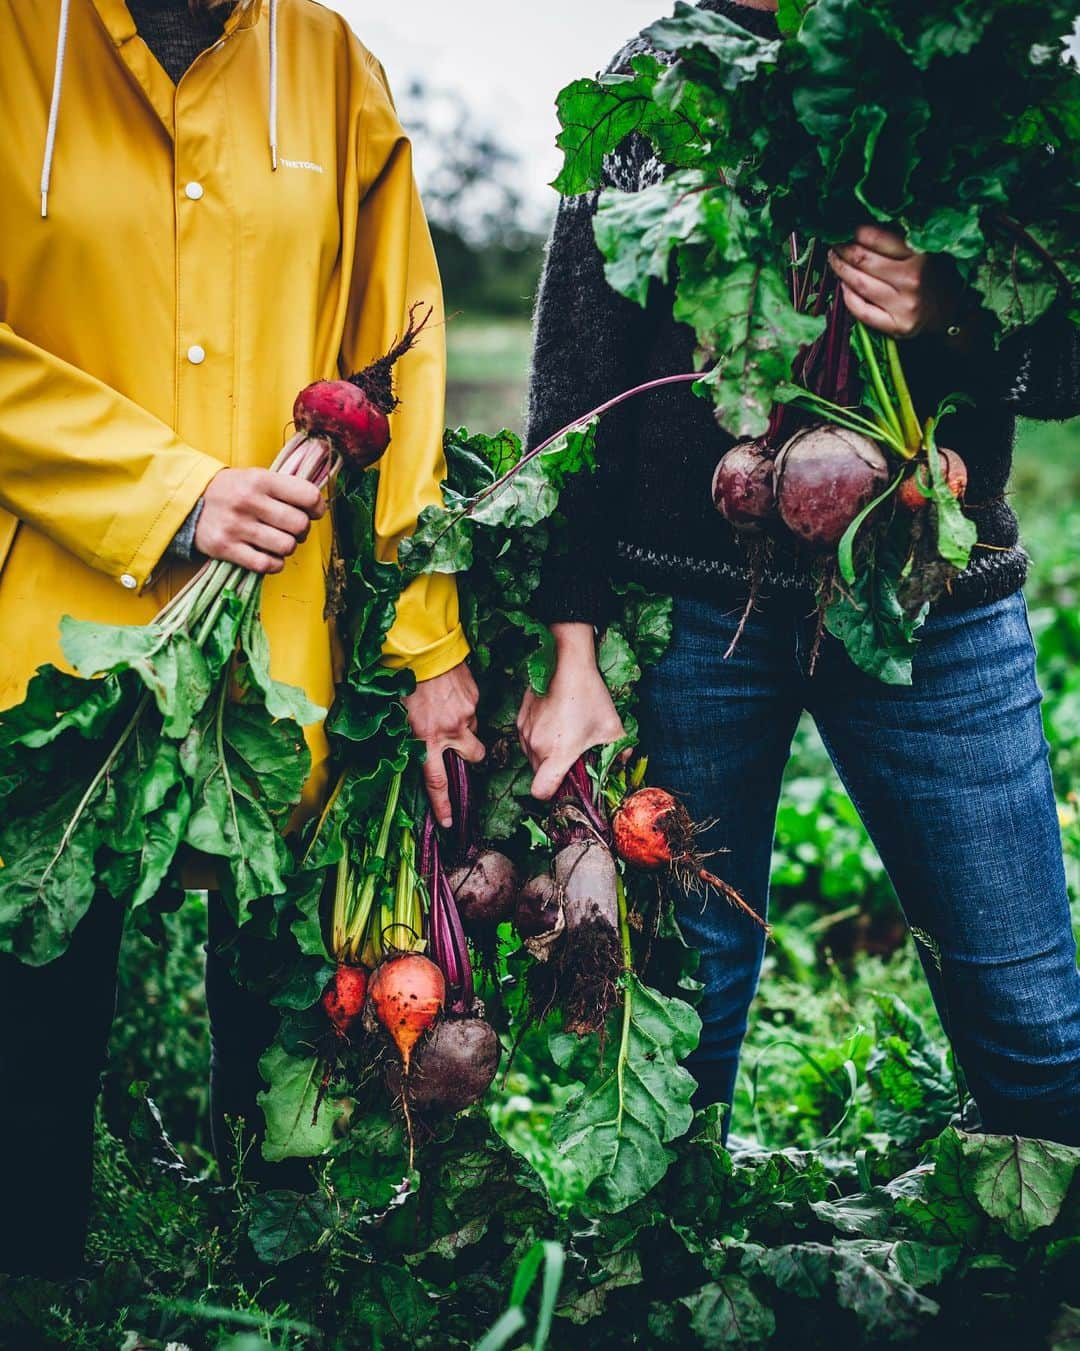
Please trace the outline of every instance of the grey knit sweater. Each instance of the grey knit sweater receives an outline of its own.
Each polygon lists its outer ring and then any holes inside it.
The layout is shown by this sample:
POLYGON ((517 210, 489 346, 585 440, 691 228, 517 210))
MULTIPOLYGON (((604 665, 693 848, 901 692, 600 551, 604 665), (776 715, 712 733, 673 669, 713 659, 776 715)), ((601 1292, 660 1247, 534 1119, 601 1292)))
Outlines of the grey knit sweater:
MULTIPOLYGON (((726 606, 746 598, 748 563, 736 535, 711 507, 710 486, 714 465, 733 440, 717 428, 707 403, 678 386, 641 397, 604 418, 598 433, 598 472, 575 480, 564 493, 563 508, 568 526, 564 553, 549 557, 538 599, 542 619, 602 624, 612 608, 611 579, 636 580, 652 588, 693 593, 726 606)), ((1014 514, 1006 499, 1017 413, 1036 418, 1064 418, 1080 412, 1080 343, 1076 327, 1057 315, 1044 321, 1030 338, 963 358, 948 350, 944 340, 928 336, 905 343, 905 365, 919 404, 932 408, 947 392, 968 392, 975 402, 942 424, 943 441, 961 453, 970 471, 966 511, 978 526, 979 540, 971 563, 938 607, 967 607, 1000 598, 1023 586, 1027 564, 1014 514)), ((615 394, 653 378, 693 369, 694 335, 673 320, 671 288, 655 287, 644 311, 608 287, 593 233, 596 193, 561 202, 549 245, 536 308, 527 433, 530 447, 615 394)), ((638 191, 666 173, 647 141, 631 136, 606 163, 606 182, 624 191, 638 191)), ((793 542, 780 542, 765 569, 760 596, 811 586, 813 560, 793 542)), ((703 7, 718 10, 764 36, 775 32, 775 17, 728 0, 702 0, 703 7)), ((646 44, 638 38, 621 51, 608 69, 625 69, 646 44)))

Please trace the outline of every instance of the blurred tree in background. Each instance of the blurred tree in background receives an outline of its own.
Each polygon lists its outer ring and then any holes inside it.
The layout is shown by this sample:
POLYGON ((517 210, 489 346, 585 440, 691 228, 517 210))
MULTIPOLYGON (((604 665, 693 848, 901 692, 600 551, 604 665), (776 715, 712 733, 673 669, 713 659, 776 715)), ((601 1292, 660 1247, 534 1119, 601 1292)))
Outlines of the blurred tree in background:
POLYGON ((412 140, 425 204, 443 276, 448 313, 460 312, 470 320, 484 317, 529 318, 541 262, 543 239, 547 223, 528 211, 512 180, 519 157, 500 143, 496 132, 480 124, 459 93, 414 81, 402 96, 402 118, 412 140))

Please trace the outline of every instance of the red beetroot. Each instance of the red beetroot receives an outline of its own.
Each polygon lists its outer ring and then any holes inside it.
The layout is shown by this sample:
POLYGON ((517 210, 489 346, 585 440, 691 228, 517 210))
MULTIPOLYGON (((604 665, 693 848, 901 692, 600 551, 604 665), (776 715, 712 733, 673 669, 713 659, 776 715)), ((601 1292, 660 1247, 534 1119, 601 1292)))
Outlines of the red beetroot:
POLYGON ((873 441, 844 427, 820 425, 801 430, 782 447, 775 462, 777 503, 780 517, 792 533, 818 548, 835 546, 859 512, 883 489, 889 478, 888 462, 882 449, 873 441))
POLYGON ((713 478, 712 497, 714 506, 737 531, 748 533, 759 533, 767 522, 776 517, 774 469, 775 453, 761 440, 737 442, 718 462, 713 478))
POLYGON ((431 307, 418 323, 415 316, 421 305, 414 305, 410 310, 407 331, 389 352, 361 371, 344 380, 317 381, 302 390, 294 403, 293 416, 296 427, 310 436, 327 438, 354 469, 365 469, 378 460, 390 442, 389 416, 400 402, 394 394, 392 374, 395 364, 411 349, 433 313, 431 307))
POLYGON ((509 918, 519 889, 519 878, 514 865, 510 859, 494 850, 483 850, 469 862, 449 874, 449 881, 463 922, 468 929, 490 928, 509 918))
POLYGON ((325 437, 332 442, 337 452, 345 457, 356 468, 366 468, 377 461, 389 445, 390 433, 388 418, 361 389, 343 379, 315 382, 301 391, 294 404, 293 417, 296 427, 311 436, 325 437))
POLYGON ((401 1057, 404 1073, 408 1074, 413 1050, 423 1034, 435 1024, 447 1000, 445 979, 439 967, 422 955, 415 953, 404 953, 385 959, 373 972, 368 985, 368 1002, 374 1016, 391 1038, 401 1057))
POLYGON ((351 1032, 358 1024, 363 1012, 368 984, 368 970, 362 966, 341 963, 322 995, 321 1004, 338 1037, 347 1040, 351 1032))
MULTIPOLYGON (((897 498, 902 507, 913 513, 922 509, 928 500, 919 489, 919 483, 928 488, 928 465, 920 460, 903 479, 897 492, 897 498)), ((962 499, 966 490, 968 476, 965 462, 956 452, 946 448, 939 448, 939 468, 955 498, 962 499)))
POLYGON ((702 858, 695 848, 696 827, 683 806, 672 794, 660 788, 644 788, 628 796, 615 813, 612 823, 616 851, 624 861, 645 871, 670 868, 688 891, 702 884, 716 889, 758 925, 767 930, 767 925, 731 886, 704 868, 702 858))

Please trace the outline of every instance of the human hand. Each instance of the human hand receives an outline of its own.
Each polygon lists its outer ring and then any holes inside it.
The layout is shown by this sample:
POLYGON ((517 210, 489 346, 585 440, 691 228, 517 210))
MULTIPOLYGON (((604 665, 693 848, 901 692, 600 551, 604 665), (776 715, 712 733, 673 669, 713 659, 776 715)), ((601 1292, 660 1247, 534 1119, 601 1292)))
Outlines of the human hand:
POLYGON ((448 828, 454 824, 448 789, 448 778, 443 756, 446 751, 455 750, 468 762, 477 763, 485 759, 485 749, 476 734, 478 690, 469 667, 463 662, 442 675, 418 682, 414 691, 404 701, 413 735, 426 744, 427 752, 423 774, 433 813, 440 826, 448 828))
POLYGON ((857 229, 854 242, 830 249, 829 263, 841 283, 844 300, 853 318, 891 337, 905 339, 924 333, 946 332, 961 306, 961 283, 950 260, 943 255, 919 253, 909 247, 901 233, 868 224, 857 229))
POLYGON ((556 669, 546 695, 539 696, 530 688, 526 690, 517 719, 518 738, 534 772, 531 794, 540 801, 552 798, 578 757, 592 748, 621 740, 626 732, 598 668, 592 626, 578 623, 551 625, 556 642, 556 669))
POLYGON ((290 475, 262 469, 225 468, 215 475, 205 490, 194 541, 197 550, 208 557, 233 562, 250 571, 262 574, 282 572, 285 558, 306 538, 312 521, 322 518, 328 505, 320 490, 309 482, 290 475))

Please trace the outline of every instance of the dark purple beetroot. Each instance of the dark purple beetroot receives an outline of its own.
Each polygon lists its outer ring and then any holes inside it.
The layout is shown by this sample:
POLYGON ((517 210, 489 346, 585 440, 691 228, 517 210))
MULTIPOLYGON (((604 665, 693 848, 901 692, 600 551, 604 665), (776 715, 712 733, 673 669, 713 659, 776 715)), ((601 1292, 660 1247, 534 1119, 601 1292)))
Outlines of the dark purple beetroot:
MULTIPOLYGON (((416 1049, 409 1075, 405 1079, 410 1109, 425 1114, 453 1114, 463 1110, 482 1098, 495 1078, 501 1055, 501 1047, 497 1035, 487 1022, 479 1018, 443 1019, 416 1049)), ((399 1095, 403 1089, 400 1066, 393 1064, 387 1070, 387 1084, 392 1094, 399 1095)))
POLYGON ((819 425, 801 430, 784 445, 776 459, 777 504, 782 521, 795 536, 817 547, 834 547, 859 512, 884 488, 890 475, 887 458, 878 443, 845 428, 831 425, 819 425))
POLYGON ((483 850, 472 861, 450 873, 449 879, 463 923, 470 929, 492 927, 510 917, 519 888, 519 880, 513 862, 504 855, 492 850, 483 850))
POLYGON ((757 534, 776 514, 774 467, 775 453, 760 440, 738 442, 721 459, 717 465, 712 484, 713 505, 737 531, 757 534))
POLYGON ((523 939, 532 939, 555 930, 559 925, 562 909, 558 889, 552 876, 545 872, 532 877, 519 892, 513 920, 515 929, 523 939))

